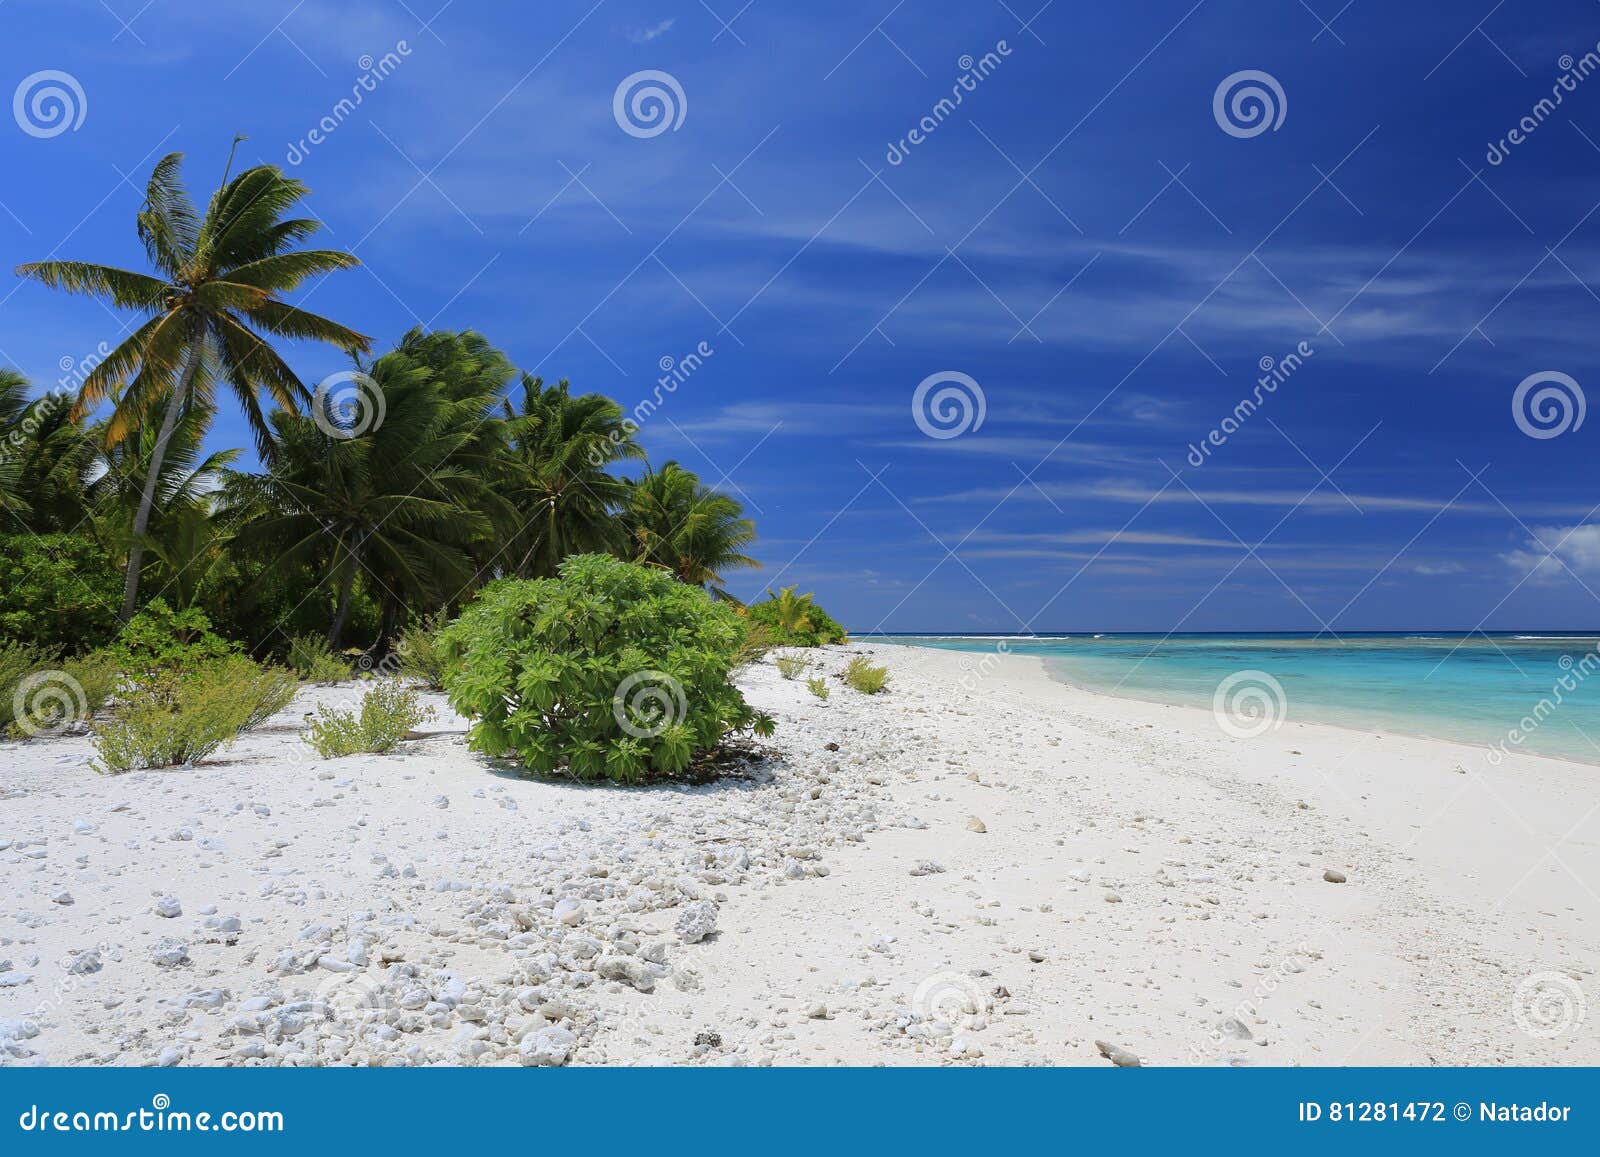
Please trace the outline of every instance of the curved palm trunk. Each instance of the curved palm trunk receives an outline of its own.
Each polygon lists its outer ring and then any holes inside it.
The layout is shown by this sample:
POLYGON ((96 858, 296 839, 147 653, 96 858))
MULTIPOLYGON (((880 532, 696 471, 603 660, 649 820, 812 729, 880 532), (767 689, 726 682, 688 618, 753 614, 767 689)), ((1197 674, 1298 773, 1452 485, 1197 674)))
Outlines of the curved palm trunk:
POLYGON ((192 343, 179 380, 171 392, 148 467, 139 505, 135 514, 120 620, 126 623, 133 615, 136 608, 144 552, 143 539, 149 524, 165 452, 193 383, 203 355, 203 342, 197 337, 192 343))
POLYGON ((337 652, 348 616, 352 594, 360 557, 363 552, 366 535, 364 531, 358 538, 356 545, 349 551, 349 561, 342 576, 339 597, 335 616, 330 626, 328 637, 328 645, 337 652))

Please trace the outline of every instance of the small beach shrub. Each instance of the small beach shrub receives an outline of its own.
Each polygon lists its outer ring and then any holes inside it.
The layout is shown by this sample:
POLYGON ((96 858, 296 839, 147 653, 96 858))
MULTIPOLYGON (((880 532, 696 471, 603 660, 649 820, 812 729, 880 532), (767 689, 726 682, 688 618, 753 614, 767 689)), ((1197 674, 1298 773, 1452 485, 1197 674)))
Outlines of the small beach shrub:
POLYGON ((445 662, 444 683, 453 708, 473 719, 468 743, 484 755, 513 757, 534 771, 546 773, 562 768, 577 779, 634 783, 684 772, 698 753, 714 749, 735 733, 771 734, 772 719, 753 710, 728 679, 746 635, 737 611, 663 571, 599 555, 567 557, 554 579, 491 582, 438 638, 445 662))
POLYGON ((352 675, 351 666, 346 660, 334 654, 324 636, 315 634, 303 634, 291 639, 287 655, 287 663, 303 681, 325 685, 338 683, 350 679, 352 675))
POLYGON ((16 708, 19 688, 27 677, 48 665, 49 654, 39 647, 14 641, 0 642, 0 736, 8 735, 19 722, 16 708))
POLYGON ((744 637, 739 646, 735 659, 735 668, 744 667, 758 662, 776 646, 770 628, 764 624, 744 616, 742 620, 744 631, 744 637))
POLYGON ((828 699, 830 692, 825 680, 819 676, 807 678, 807 689, 818 699, 824 701, 828 699))
POLYGON ((103 648, 77 658, 66 660, 61 666, 66 675, 75 681, 84 696, 84 703, 90 715, 100 710, 110 701, 117 689, 121 677, 117 658, 107 649, 103 648))
POLYGON ((448 622, 445 612, 441 610, 407 626, 402 632, 397 647, 400 657, 400 671, 405 677, 417 680, 428 690, 442 690, 445 660, 438 642, 438 634, 448 622))
POLYGON ((77 658, 63 660, 41 647, 9 641, 0 645, 0 737, 36 737, 88 718, 104 706, 116 688, 118 677, 117 664, 105 652, 96 652, 77 658))
POLYGON ((431 709, 423 707, 418 693, 393 680, 385 680, 377 683, 363 696, 358 713, 345 710, 320 709, 305 738, 323 758, 334 758, 361 753, 383 753, 391 750, 418 724, 433 714, 431 709))
POLYGON ((152 670, 119 701, 111 721, 97 728, 93 742, 101 760, 96 769, 110 774, 148 768, 193 766, 245 730, 259 724, 289 704, 298 686, 291 672, 260 666, 242 655, 228 655, 189 669, 166 667, 152 670))
POLYGON ((783 679, 793 681, 805 670, 807 663, 803 657, 792 655, 781 655, 776 657, 774 661, 783 679))
POLYGON ((874 665, 866 657, 858 655, 850 660, 843 673, 842 678, 846 684, 856 690, 868 695, 880 693, 889 682, 889 672, 886 667, 874 665))
POLYGON ((813 594, 796 595, 794 585, 774 594, 769 590, 767 599, 749 606, 746 611, 748 620, 767 629, 773 646, 812 647, 840 643, 847 640, 847 632, 821 608, 815 604, 813 594))

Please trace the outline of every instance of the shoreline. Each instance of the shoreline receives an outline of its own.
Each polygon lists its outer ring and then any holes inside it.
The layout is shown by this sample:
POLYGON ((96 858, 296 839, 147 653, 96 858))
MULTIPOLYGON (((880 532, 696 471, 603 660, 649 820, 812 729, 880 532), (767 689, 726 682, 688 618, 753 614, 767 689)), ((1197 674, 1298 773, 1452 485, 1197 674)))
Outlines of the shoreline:
MULTIPOLYGON (((1027 659, 1040 664, 1045 676, 1053 683, 1080 693, 1108 699, 1158 705, 1176 710, 1193 711, 1209 716, 1212 710, 1201 703, 1162 699, 1134 691, 1112 690, 1071 679, 1052 660, 1066 660, 1061 656, 1028 655, 1016 652, 968 651, 903 643, 891 643, 887 645, 953 654, 1027 659)), ((1285 716, 1284 722, 1331 728, 1358 734, 1373 734, 1398 738, 1416 739, 1461 747, 1483 758, 1497 750, 1494 744, 1392 726, 1373 727, 1331 718, 1297 718, 1285 716)), ((1545 751, 1534 751, 1520 748, 1504 750, 1502 757, 1536 758, 1585 767, 1600 768, 1600 754, 1588 759, 1545 751)), ((999 642, 1029 641, 1039 636, 967 636, 943 635, 906 637, 979 640, 999 642)), ((874 636, 861 636, 854 641, 868 643, 874 636)), ((1562 636, 1537 636, 1542 639, 1557 640, 1562 636)), ((1600 636, 1570 636, 1585 639, 1600 636)), ((1345 710, 1330 706, 1329 711, 1345 710)))
POLYGON ((396 754, 321 761, 298 739, 303 711, 360 694, 350 687, 303 689, 289 709, 197 769, 101 777, 85 769, 86 739, 7 745, 0 869, 17 902, 0 920, 0 972, 29 978, 0 987, 0 1064, 1109 1064, 1097 1041, 1156 1065, 1598 1063, 1600 1044, 1583 1021, 1558 1022, 1548 994, 1599 1000, 1600 904, 1584 880, 1600 878, 1600 785, 1567 762, 1516 754, 1495 769, 1456 772, 1463 745, 1292 722, 1255 740, 1230 740, 1205 711, 1100 695, 1055 681, 1033 657, 1010 655, 966 687, 960 652, 861 642, 806 653, 833 689, 825 704, 765 662, 740 673, 747 699, 779 720, 767 757, 712 785, 611 789, 524 778, 468 753, 449 713, 396 754), (893 671, 887 694, 864 697, 833 679, 848 657, 865 653, 893 671))
MULTIPOLYGON (((1480 757, 1496 749, 1492 746, 1450 737, 1396 729, 1361 727, 1351 724, 1322 719, 1302 719, 1286 716, 1283 722, 1306 726, 1331 729, 1357 735, 1370 735, 1380 738, 1409 739, 1456 747, 1480 757)), ((1195 704, 1156 699, 1130 693, 1114 692, 1071 681, 1053 674, 1049 666, 1044 666, 1044 677, 1055 684, 1096 698, 1146 704, 1210 716, 1210 709, 1195 704)), ((1565 765, 1600 769, 1600 756, 1591 761, 1542 752, 1519 750, 1515 754, 1519 759, 1546 760, 1565 765)), ((1021 656, 1045 664, 1043 657, 1021 656)))

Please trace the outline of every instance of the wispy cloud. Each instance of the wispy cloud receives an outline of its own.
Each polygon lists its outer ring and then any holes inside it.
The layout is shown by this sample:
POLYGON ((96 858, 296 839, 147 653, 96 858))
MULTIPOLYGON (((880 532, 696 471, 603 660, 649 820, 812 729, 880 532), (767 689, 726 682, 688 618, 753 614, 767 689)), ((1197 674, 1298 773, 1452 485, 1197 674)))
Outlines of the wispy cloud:
POLYGON ((675 25, 675 17, 669 17, 652 26, 643 28, 639 27, 629 28, 625 33, 628 40, 635 44, 643 44, 654 40, 668 32, 675 25))
MULTIPOLYGON (((1316 513, 1345 513, 1354 516, 1374 511, 1466 514, 1505 517, 1505 509, 1499 503, 1437 497, 1344 492, 1322 489, 1308 495, 1303 491, 1271 489, 1197 489, 1174 484, 1167 488, 1141 483, 1109 482, 1096 484, 1060 484, 1048 483, 1017 489, 987 487, 920 499, 925 502, 996 502, 1010 495, 1036 500, 1098 499, 1111 502, 1162 505, 1251 506, 1300 509, 1316 513)), ((1587 514, 1592 507, 1585 504, 1542 504, 1525 505, 1524 510, 1548 516, 1587 514)), ((1548 532, 1558 537, 1561 530, 1548 532)))
POLYGON ((1198 536, 1189 534, 1100 529, 1056 533, 1017 533, 994 531, 980 531, 970 536, 972 541, 1001 543, 1068 544, 1072 545, 1121 543, 1131 545, 1165 545, 1176 546, 1238 548, 1236 540, 1198 536))

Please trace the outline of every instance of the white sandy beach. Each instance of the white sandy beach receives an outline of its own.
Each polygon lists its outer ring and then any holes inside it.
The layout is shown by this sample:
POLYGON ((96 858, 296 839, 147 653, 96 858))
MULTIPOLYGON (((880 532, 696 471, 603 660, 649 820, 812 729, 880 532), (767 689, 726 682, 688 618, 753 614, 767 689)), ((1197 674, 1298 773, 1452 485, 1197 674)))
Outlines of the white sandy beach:
POLYGON ((354 688, 305 688, 289 710, 196 769, 100 776, 86 737, 0 745, 0 1064, 1109 1064, 1096 1040, 1153 1064, 1600 1064, 1599 1011, 1578 1020, 1584 998, 1600 1004, 1600 769, 1530 756, 1490 767, 1481 748, 1293 723, 1251 741, 1226 737, 1207 712, 1103 697, 1051 682, 1037 660, 1010 655, 982 674, 973 655, 861 643, 812 653, 830 677, 851 653, 871 652, 895 672, 888 694, 867 698, 837 683, 825 705, 766 662, 741 676, 749 700, 778 718, 772 753, 745 778, 675 789, 586 788, 521 778, 470 753, 441 699, 440 733, 389 755, 322 761, 297 736, 313 704, 354 700, 354 688), (714 903, 716 934, 688 943, 703 927, 714 903))

